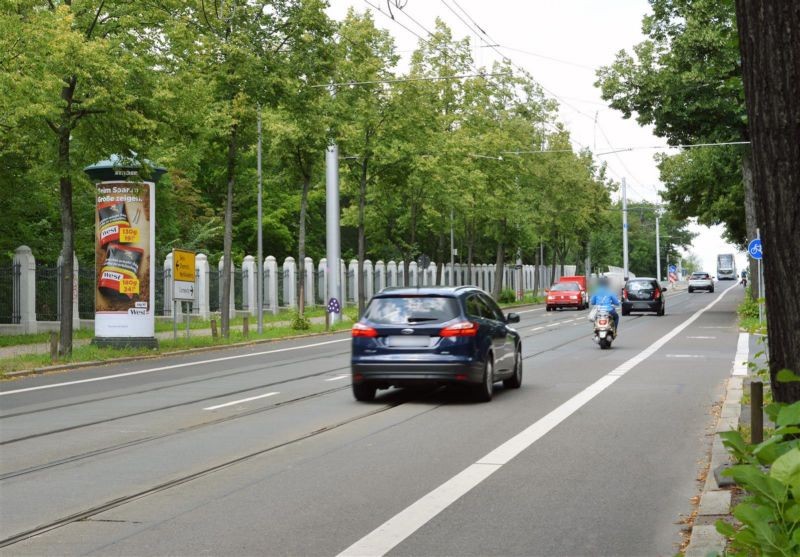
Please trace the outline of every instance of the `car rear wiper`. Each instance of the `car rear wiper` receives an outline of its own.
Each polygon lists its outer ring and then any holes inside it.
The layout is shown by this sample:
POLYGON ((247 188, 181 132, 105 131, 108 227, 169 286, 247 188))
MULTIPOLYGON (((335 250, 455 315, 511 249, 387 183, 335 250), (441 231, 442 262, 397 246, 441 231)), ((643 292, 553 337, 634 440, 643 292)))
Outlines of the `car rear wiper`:
POLYGON ((408 324, 409 323, 416 322, 431 321, 435 321, 438 319, 433 317, 412 316, 407 319, 408 324))

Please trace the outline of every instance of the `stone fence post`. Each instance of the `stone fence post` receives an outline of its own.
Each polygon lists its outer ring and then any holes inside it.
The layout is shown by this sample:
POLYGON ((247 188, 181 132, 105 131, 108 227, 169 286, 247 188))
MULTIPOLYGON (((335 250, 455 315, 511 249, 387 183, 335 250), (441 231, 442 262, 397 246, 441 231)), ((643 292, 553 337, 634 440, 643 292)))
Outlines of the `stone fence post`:
POLYGON ((398 264, 394 261, 390 261, 387 263, 386 274, 386 287, 394 287, 398 286, 398 264))
POLYGON ((264 286, 265 290, 264 295, 265 304, 273 314, 277 314, 279 310, 278 305, 278 270, 276 258, 270 255, 265 258, 264 267, 265 276, 264 279, 264 286))
POLYGON ((378 260, 375 265, 375 282, 374 287, 376 292, 380 292, 382 290, 386 287, 386 269, 384 261, 378 260))
POLYGON ((314 269, 313 260, 309 257, 305 257, 304 264, 305 273, 304 274, 304 285, 305 305, 311 307, 315 306, 314 285, 314 278, 315 273, 314 269))
POLYGON ((363 274, 365 298, 365 303, 368 303, 374 293, 374 273, 373 265, 371 260, 365 259, 363 266, 363 274))
POLYGON ((297 308, 297 267, 294 258, 290 256, 285 259, 283 266, 283 287, 284 303, 290 308, 297 308))
POLYGON ((24 333, 37 333, 35 294, 36 296, 36 262, 31 249, 27 246, 23 245, 16 248, 12 263, 19 266, 19 275, 14 275, 14 292, 18 293, 19 323, 24 333))
POLYGON ((322 305, 327 306, 328 271, 326 258, 321 258, 318 264, 317 269, 318 277, 317 284, 319 299, 322 300, 322 305))
POLYGON ((209 271, 209 263, 206 255, 202 253, 197 253, 195 259, 195 285, 196 291, 194 305, 193 309, 201 319, 206 320, 210 319, 209 290, 209 283, 208 279, 209 271))
POLYGON ((257 272, 255 258, 248 254, 243 260, 242 269, 242 309, 247 311, 252 316, 257 315, 257 272))
POLYGON ((358 289, 361 277, 358 276, 358 262, 356 259, 352 259, 349 264, 348 269, 348 278, 353 277, 348 283, 347 300, 353 303, 357 303, 358 295, 358 289))
POLYGON ((163 316, 172 316, 174 308, 173 291, 173 253, 169 252, 164 261, 163 272, 163 316))

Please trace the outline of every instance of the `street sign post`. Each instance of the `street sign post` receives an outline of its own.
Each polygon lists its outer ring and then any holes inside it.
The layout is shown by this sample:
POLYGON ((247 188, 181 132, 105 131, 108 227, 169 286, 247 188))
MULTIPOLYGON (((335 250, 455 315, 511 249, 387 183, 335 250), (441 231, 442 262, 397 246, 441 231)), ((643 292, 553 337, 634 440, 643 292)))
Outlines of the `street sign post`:
POLYGON ((191 305, 195 298, 195 251, 179 249, 173 249, 173 293, 174 309, 173 313, 174 329, 174 336, 177 340, 177 310, 182 301, 187 301, 188 310, 186 312, 186 336, 189 337, 190 323, 191 305))
POLYGON ((763 323, 763 309, 761 300, 764 298, 762 264, 763 252, 762 243, 760 237, 760 229, 757 229, 757 238, 750 241, 748 245, 748 254, 757 261, 758 267, 758 274, 759 318, 759 323, 763 323))

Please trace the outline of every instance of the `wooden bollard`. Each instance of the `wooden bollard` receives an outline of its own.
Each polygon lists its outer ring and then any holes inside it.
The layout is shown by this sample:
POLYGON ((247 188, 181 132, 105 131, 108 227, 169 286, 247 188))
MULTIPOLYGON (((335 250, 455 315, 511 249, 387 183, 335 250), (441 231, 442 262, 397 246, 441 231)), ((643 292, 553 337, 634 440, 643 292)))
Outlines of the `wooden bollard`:
POLYGON ((243 318, 243 330, 242 330, 244 338, 248 338, 249 334, 249 315, 244 315, 243 318))
POLYGON ((51 362, 55 363, 58 358, 58 334, 54 331, 50 331, 50 350, 51 362))
POLYGON ((751 444, 757 444, 763 442, 763 385, 761 381, 754 381, 750 383, 751 391, 751 444))
POLYGON ((215 318, 212 318, 210 322, 211 326, 212 336, 213 339, 217 339, 218 337, 217 323, 215 318))

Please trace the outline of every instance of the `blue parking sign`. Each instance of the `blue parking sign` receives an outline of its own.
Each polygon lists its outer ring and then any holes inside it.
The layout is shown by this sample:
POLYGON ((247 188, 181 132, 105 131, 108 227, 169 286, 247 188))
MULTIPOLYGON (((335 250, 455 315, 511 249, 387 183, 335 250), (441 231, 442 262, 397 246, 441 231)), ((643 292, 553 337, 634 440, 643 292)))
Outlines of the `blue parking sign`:
POLYGON ((762 251, 762 244, 760 239, 753 239, 748 246, 748 252, 750 256, 754 259, 758 260, 762 259, 763 254, 762 251))
POLYGON ((671 264, 670 266, 669 264, 668 270, 670 273, 674 273, 677 271, 677 267, 676 266, 671 264))

